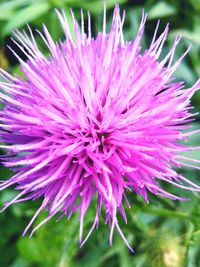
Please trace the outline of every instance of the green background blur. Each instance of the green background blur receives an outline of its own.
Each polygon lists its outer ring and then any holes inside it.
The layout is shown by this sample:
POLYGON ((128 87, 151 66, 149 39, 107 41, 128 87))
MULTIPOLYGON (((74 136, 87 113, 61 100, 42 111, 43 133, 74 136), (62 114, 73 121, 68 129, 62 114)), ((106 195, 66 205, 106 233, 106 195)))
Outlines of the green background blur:
MULTIPOLYGON (((129 193, 129 199, 132 205, 131 209, 127 211, 128 223, 127 225, 119 218, 123 232, 135 250, 135 254, 131 254, 115 230, 113 246, 109 246, 108 236, 109 232, 108 226, 104 226, 104 219, 102 213, 99 230, 95 230, 84 247, 80 249, 78 241, 78 232, 79 228, 78 215, 73 215, 69 222, 66 217, 58 222, 54 218, 38 230, 30 240, 28 236, 20 237, 23 230, 42 201, 17 204, 0 214, 0 267, 75 267, 79 266, 100 267, 106 265, 112 267, 200 267, 200 194, 180 190, 163 184, 165 188, 174 193, 191 198, 188 202, 171 201, 160 197, 156 197, 149 194, 150 204, 146 204, 141 198, 129 193)), ((149 13, 142 45, 144 50, 150 43, 157 20, 161 19, 160 33, 164 28, 165 24, 170 21, 170 34, 163 50, 163 56, 165 55, 173 41, 175 35, 181 32, 183 39, 176 52, 175 60, 181 55, 188 45, 192 42, 192 49, 175 74, 176 80, 184 80, 187 86, 191 86, 200 75, 200 0, 176 0, 162 1, 148 0, 144 1, 118 0, 121 8, 126 10, 126 21, 124 27, 125 38, 130 40, 134 38, 137 32, 142 9, 149 13)), ((85 16, 88 9, 92 16, 92 30, 94 35, 101 30, 103 6, 103 1, 99 0, 89 1, 67 0, 20 0, 4 1, 0 0, 0 66, 10 72, 20 74, 20 69, 18 63, 6 45, 14 47, 10 39, 13 28, 26 29, 27 21, 32 29, 42 30, 41 26, 44 21, 55 41, 64 37, 54 9, 64 8, 71 25, 72 22, 69 12, 70 6, 74 10, 76 17, 80 22, 80 8, 84 8, 85 16)), ((200 184, 200 171, 184 168, 180 171, 193 181, 200 184)), ((14 190, 8 189, 0 193, 0 205, 16 196, 14 190)), ((85 219, 85 235, 93 221, 95 208, 91 207, 85 219)), ((111 22, 115 0, 107 0, 107 14, 108 26, 111 22)), ((195 107, 194 112, 200 111, 200 95, 198 91, 191 101, 195 107)), ((0 179, 5 179, 12 175, 11 171, 0 166, 0 179)), ((190 139, 190 145, 200 145, 200 138, 198 134, 190 139)), ((43 53, 47 53, 46 48, 36 34, 35 36, 43 53)), ((200 160, 199 152, 190 152, 189 156, 200 160)), ((47 213, 43 212, 36 221, 35 225, 45 218, 47 213)), ((194 129, 200 126, 198 115, 197 120, 193 125, 194 129)))

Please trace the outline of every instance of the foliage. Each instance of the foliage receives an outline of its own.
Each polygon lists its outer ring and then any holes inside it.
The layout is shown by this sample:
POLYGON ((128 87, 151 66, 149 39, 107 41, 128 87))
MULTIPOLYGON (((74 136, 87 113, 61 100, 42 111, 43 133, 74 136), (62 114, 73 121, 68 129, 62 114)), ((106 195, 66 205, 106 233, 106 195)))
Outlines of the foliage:
MULTIPOLYGON (((78 219, 75 215, 69 223, 66 217, 57 222, 53 219, 37 231, 31 239, 27 236, 21 238, 21 233, 41 203, 22 203, 11 207, 0 215, 0 266, 19 267, 62 267, 66 266, 73 267, 82 266, 100 267, 106 265, 115 267, 120 266, 147 267, 156 266, 165 267, 162 259, 156 262, 156 256, 152 258, 161 243, 168 244, 168 239, 176 241, 170 243, 174 250, 178 249, 178 254, 183 262, 181 267, 200 267, 200 262, 199 258, 200 252, 200 195, 196 193, 186 192, 168 186, 169 190, 174 193, 191 198, 188 202, 173 201, 149 195, 150 204, 146 204, 141 198, 130 194, 129 199, 132 206, 127 212, 128 216, 128 222, 126 226, 121 220, 122 229, 135 250, 135 255, 131 254, 117 234, 114 238, 113 246, 109 248, 108 229, 104 225, 102 218, 99 231, 95 231, 83 247, 79 249, 78 238, 78 219), (163 238, 159 237, 161 233, 163 238)), ((157 20, 161 18, 160 32, 166 23, 170 22, 171 31, 164 50, 168 52, 168 47, 172 42, 175 35, 181 33, 184 39, 176 51, 177 58, 191 42, 193 46, 189 54, 176 73, 176 78, 185 80, 187 85, 191 85, 200 75, 200 1, 190 0, 177 1, 173 0, 164 1, 148 0, 139 1, 117 0, 121 4, 121 8, 126 10, 126 21, 124 26, 125 38, 133 39, 137 31, 142 8, 149 13, 145 38, 143 42, 143 49, 150 43, 157 20)), ((80 8, 91 11, 92 17, 92 22, 94 34, 101 30, 103 5, 101 0, 88 1, 70 0, 18 0, 4 1, 0 0, 0 65, 13 73, 20 73, 18 65, 6 45, 11 44, 10 37, 14 28, 26 28, 27 21, 32 29, 41 29, 42 22, 44 22, 55 40, 63 37, 54 9, 64 9, 71 25, 70 7, 72 7, 78 20, 80 19, 80 8)), ((12 198, 15 194, 13 190, 9 189, 0 193, 0 205, 12 198)), ((199 172, 188 169, 181 169, 193 182, 199 183, 199 172)), ((85 231, 89 229, 93 217, 93 210, 89 210, 85 223, 85 231)), ((193 103, 197 112, 200 108, 200 95, 198 91, 193 98, 193 103)), ((0 167, 0 178, 5 179, 12 174, 10 170, 0 167)), ((115 0, 107 0, 108 14, 109 19, 115 0)), ((191 145, 200 145, 200 136, 195 136, 190 141, 191 145)), ((34 224, 36 225, 45 217, 43 212, 34 224)), ((199 154, 194 152, 190 156, 200 160, 199 154)), ((199 129, 199 121, 192 126, 199 129)), ((41 48, 45 52, 45 48, 41 43, 41 48)), ((172 258, 176 260, 173 253, 172 258)), ((159 257, 163 258, 161 253, 159 257)), ((171 265, 176 267, 180 265, 171 265)))

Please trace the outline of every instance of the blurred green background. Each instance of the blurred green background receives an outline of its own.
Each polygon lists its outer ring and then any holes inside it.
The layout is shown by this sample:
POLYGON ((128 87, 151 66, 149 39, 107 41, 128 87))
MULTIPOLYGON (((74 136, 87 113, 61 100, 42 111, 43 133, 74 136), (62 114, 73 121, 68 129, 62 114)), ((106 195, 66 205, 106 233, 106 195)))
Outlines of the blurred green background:
MULTIPOLYGON (((173 201, 153 196, 149 194, 150 204, 146 204, 140 197, 130 193, 129 198, 132 205, 131 209, 127 210, 128 224, 120 221, 123 232, 135 250, 135 254, 131 254, 115 230, 113 246, 110 248, 108 239, 109 233, 108 227, 104 225, 104 219, 102 215, 99 230, 95 230, 84 247, 79 249, 78 236, 79 225, 77 216, 73 216, 69 222, 66 217, 57 223, 55 218, 39 229, 30 240, 28 236, 22 237, 21 233, 39 206, 41 201, 17 204, 11 207, 0 215, 0 267, 75 267, 79 266, 100 267, 106 265, 112 267, 200 267, 200 194, 180 190, 170 186, 162 185, 167 189, 174 193, 191 198, 188 202, 173 201)), ((200 75, 200 0, 176 0, 162 1, 148 0, 144 1, 134 0, 117 0, 122 9, 126 9, 126 21, 124 27, 124 32, 126 39, 132 40, 137 32, 142 9, 149 13, 143 42, 143 50, 150 43, 157 20, 161 19, 160 33, 169 21, 171 30, 163 51, 163 57, 169 49, 176 34, 181 33, 184 38, 177 49, 175 59, 183 53, 189 43, 192 43, 192 49, 175 74, 177 80, 184 80, 189 87, 200 75)), ((101 31, 103 6, 103 0, 84 1, 72 0, 18 0, 4 1, 0 0, 0 66, 10 72, 20 74, 20 69, 17 61, 7 47, 8 44, 15 48, 10 39, 15 28, 26 29, 27 21, 32 29, 41 29, 42 22, 46 24, 54 40, 64 37, 54 9, 64 8, 70 24, 72 23, 68 8, 72 7, 78 20, 80 20, 80 7, 85 11, 90 10, 92 17, 92 30, 94 35, 101 31)), ((181 171, 191 180, 200 184, 200 172, 183 167, 181 171)), ((15 192, 10 188, 0 193, 0 206, 14 196, 15 192)), ((90 208, 85 220, 85 234, 89 228, 94 218, 94 209, 90 208)), ((107 0, 107 17, 109 26, 112 19, 112 11, 116 0, 107 0)), ((192 99, 195 112, 200 110, 200 95, 198 91, 192 99)), ((13 174, 10 170, 0 167, 0 179, 5 179, 13 174)), ((190 145, 200 145, 200 136, 197 135, 190 139, 190 145)), ((47 53, 46 48, 36 34, 42 52, 47 53)), ((191 157, 200 159, 199 152, 190 152, 191 157)), ((46 216, 45 212, 40 215, 35 224, 39 223, 46 216)), ((199 118, 192 126, 197 129, 200 124, 199 118)))

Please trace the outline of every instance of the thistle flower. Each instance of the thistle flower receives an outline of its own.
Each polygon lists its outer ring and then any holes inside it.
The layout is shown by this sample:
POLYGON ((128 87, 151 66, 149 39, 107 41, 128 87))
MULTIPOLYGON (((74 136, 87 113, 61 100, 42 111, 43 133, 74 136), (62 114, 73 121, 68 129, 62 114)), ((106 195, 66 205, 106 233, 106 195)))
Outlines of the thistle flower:
POLYGON ((57 12, 66 37, 62 42, 54 43, 45 25, 43 34, 38 32, 49 50, 49 57, 45 57, 39 49, 29 27, 30 38, 25 32, 15 31, 15 42, 27 57, 26 63, 13 51, 20 63, 25 78, 15 77, 1 69, 1 74, 4 79, 0 86, 5 91, 0 95, 5 108, 1 110, 1 140, 4 144, 0 147, 7 150, 7 154, 3 156, 4 165, 13 169, 17 173, 7 181, 1 181, 0 190, 15 185, 20 192, 16 197, 4 206, 3 210, 15 203, 42 198, 43 202, 24 232, 25 234, 42 209, 47 209, 49 213, 48 217, 34 229, 31 234, 56 214, 71 216, 74 212, 79 211, 80 229, 80 241, 83 245, 93 230, 99 223, 101 208, 103 207, 105 214, 105 221, 110 227, 110 244, 115 227, 127 245, 131 249, 119 226, 117 218, 120 212, 126 223, 126 215, 124 209, 124 202, 130 206, 126 196, 128 190, 140 195, 148 202, 147 192, 176 200, 183 199, 166 191, 159 184, 160 180, 184 189, 199 191, 199 187, 171 168, 185 166, 200 169, 195 163, 199 161, 184 156, 183 152, 200 148, 187 146, 179 141, 186 141, 188 137, 200 131, 182 131, 191 128, 185 124, 194 120, 190 104, 190 98, 199 87, 200 81, 196 82, 191 88, 184 89, 183 82, 174 82, 172 75, 190 48, 174 63, 172 62, 176 47, 181 37, 176 38, 168 54, 159 62, 159 57, 168 33, 168 25, 161 35, 157 37, 158 23, 150 47, 142 53, 140 44, 147 16, 143 12, 137 36, 132 42, 124 41, 123 29, 125 14, 121 19, 119 5, 115 6, 110 32, 106 33, 106 8, 104 8, 103 31, 92 39, 90 16, 88 12, 88 34, 85 34, 83 12, 81 12, 81 30, 72 13, 74 23, 75 41, 71 35, 65 13, 57 12), (96 200, 96 213, 94 223, 83 241, 82 237, 84 218, 93 198, 96 200))

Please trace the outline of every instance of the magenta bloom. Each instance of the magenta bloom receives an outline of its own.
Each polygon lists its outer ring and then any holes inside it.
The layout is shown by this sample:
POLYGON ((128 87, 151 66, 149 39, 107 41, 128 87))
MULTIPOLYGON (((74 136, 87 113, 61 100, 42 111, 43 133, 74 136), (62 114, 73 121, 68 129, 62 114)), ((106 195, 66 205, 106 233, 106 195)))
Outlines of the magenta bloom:
POLYGON ((8 151, 3 157, 4 166, 14 168, 16 174, 7 181, 1 181, 0 191, 14 184, 20 192, 13 200, 5 204, 3 210, 14 203, 42 198, 43 202, 24 232, 28 230, 38 214, 44 209, 49 210, 49 216, 30 233, 57 214, 71 216, 74 212, 79 211, 80 227, 80 241, 83 245, 99 222, 101 207, 105 214, 105 221, 110 226, 110 244, 115 227, 130 249, 129 244, 120 229, 117 218, 120 212, 126 222, 124 202, 129 206, 126 196, 128 191, 139 194, 148 202, 147 192, 176 200, 183 199, 163 190, 159 184, 160 180, 185 189, 200 191, 199 187, 174 170, 173 167, 187 166, 199 169, 194 163, 199 161, 184 156, 183 152, 200 148, 187 146, 184 142, 190 136, 200 131, 182 131, 190 128, 186 123, 193 121, 193 116, 190 112, 190 98, 200 86, 200 81, 190 88, 184 89, 183 82, 174 82, 172 75, 189 49, 173 64, 173 56, 180 39, 176 38, 171 49, 164 59, 158 60, 168 33, 168 25, 161 35, 157 37, 157 26, 150 48, 141 53, 140 44, 147 15, 142 15, 141 23, 136 38, 131 42, 124 41, 122 28, 124 21, 120 16, 119 7, 115 6, 111 31, 106 34, 106 14, 104 10, 103 32, 98 34, 96 38, 91 37, 90 17, 88 13, 88 35, 84 33, 83 13, 80 31, 78 24, 74 19, 76 41, 72 38, 66 17, 57 12, 67 39, 55 43, 44 25, 44 36, 39 32, 50 52, 49 58, 45 57, 39 49, 30 29, 30 37, 24 32, 15 31, 16 43, 29 59, 26 63, 13 51, 20 63, 25 78, 14 77, 1 69, 1 74, 4 79, 0 84, 5 93, 0 93, 5 108, 1 110, 1 122, 0 126, 1 142, 6 143, 0 146, 8 151), (82 241, 83 224, 84 218, 92 200, 96 200, 96 216, 89 232, 82 241))

